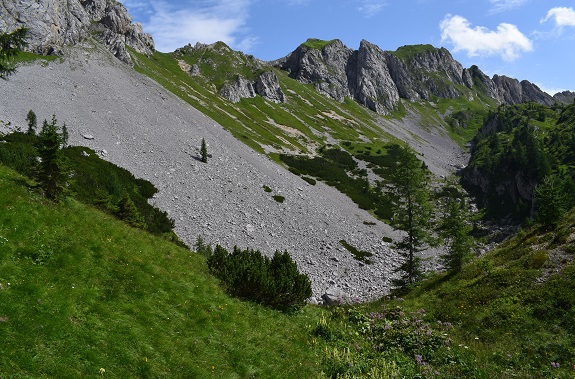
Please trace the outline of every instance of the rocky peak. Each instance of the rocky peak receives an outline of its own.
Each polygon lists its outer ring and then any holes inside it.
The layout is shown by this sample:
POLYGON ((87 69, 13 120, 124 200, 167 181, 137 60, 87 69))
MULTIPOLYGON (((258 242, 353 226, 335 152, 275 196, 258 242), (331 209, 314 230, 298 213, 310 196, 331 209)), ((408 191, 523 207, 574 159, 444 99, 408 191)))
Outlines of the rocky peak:
POLYGON ((386 62, 386 53, 377 46, 365 40, 361 40, 359 49, 354 55, 355 60, 350 66, 352 69, 348 71, 348 80, 352 94, 358 102, 379 113, 385 114, 390 110, 395 108, 399 100, 399 93, 386 62))
POLYGON ((387 114, 397 106, 399 99, 416 100, 431 100, 435 98, 455 98, 461 96, 472 98, 481 93, 501 103, 512 104, 528 101, 549 105, 556 101, 532 83, 496 75, 491 79, 476 66, 466 69, 444 48, 436 48, 430 45, 420 45, 404 46, 393 52, 384 51, 377 46, 367 41, 361 41, 359 49, 355 51, 348 48, 339 40, 327 41, 309 40, 286 57, 270 63, 284 70, 293 78, 305 83, 313 84, 318 91, 338 101, 342 101, 349 97, 377 112, 387 114))
POLYGON ((151 55, 155 48, 153 38, 148 34, 144 33, 140 23, 132 24, 132 19, 123 5, 114 0, 0 0, 0 31, 11 31, 21 27, 29 28, 28 50, 42 55, 55 54, 61 54, 67 45, 74 45, 93 34, 111 50, 117 58, 127 63, 132 64, 130 56, 126 48, 128 46, 141 53, 151 55))
POLYGON ((575 103, 575 92, 569 91, 564 91, 562 92, 557 93, 552 97, 556 100, 555 101, 566 104, 571 104, 575 103))
POLYGON ((273 65, 282 69, 288 72, 289 76, 301 82, 314 84, 315 88, 321 93, 339 101, 343 101, 347 97, 351 96, 348 87, 346 71, 349 59, 353 51, 345 46, 340 40, 326 41, 322 41, 315 39, 309 39, 285 58, 272 62, 273 65))
POLYGON ((267 71, 258 76, 255 81, 251 81, 243 77, 238 76, 235 81, 225 83, 220 90, 220 95, 232 102, 237 103, 243 98, 253 98, 259 95, 275 103, 281 103, 285 102, 285 96, 279 84, 279 81, 275 73, 271 71, 267 71))

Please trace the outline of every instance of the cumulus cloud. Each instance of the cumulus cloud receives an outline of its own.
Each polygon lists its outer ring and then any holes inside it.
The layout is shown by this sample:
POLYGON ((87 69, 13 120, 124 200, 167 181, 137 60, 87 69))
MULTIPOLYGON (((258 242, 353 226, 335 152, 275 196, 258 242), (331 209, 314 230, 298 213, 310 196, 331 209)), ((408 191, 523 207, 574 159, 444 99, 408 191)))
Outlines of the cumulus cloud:
POLYGON ((556 27, 561 28, 568 26, 575 26, 575 11, 573 8, 561 7, 557 7, 550 9, 547 13, 546 17, 541 20, 541 23, 548 22, 546 21, 553 20, 555 23, 556 27))
MULTIPOLYGON (((148 0, 149 11, 147 21, 142 21, 145 31, 153 35, 157 50, 167 52, 172 51, 189 43, 194 44, 195 42, 210 43, 221 41, 234 48, 243 47, 252 47, 256 42, 255 37, 248 35, 246 24, 249 14, 250 0, 224 0, 184 1, 178 2, 178 7, 165 1, 157 0, 148 0)), ((142 11, 144 1, 138 0, 130 0, 127 5, 136 5, 139 11, 142 11)))
POLYGON ((448 14, 440 23, 440 28, 442 35, 442 41, 452 44, 455 51, 467 51, 468 56, 485 56, 500 55, 504 60, 509 61, 517 59, 522 52, 528 52, 533 50, 533 43, 514 25, 506 23, 501 23, 495 32, 484 27, 472 27, 469 21, 461 16, 448 14))
POLYGON ((527 1, 525 0, 490 0, 490 1, 493 5, 492 12, 496 13, 498 12, 507 11, 518 7, 522 5, 527 1))
POLYGON ((388 4, 388 0, 361 0, 359 5, 357 9, 363 14, 367 17, 371 17, 381 12, 388 4))

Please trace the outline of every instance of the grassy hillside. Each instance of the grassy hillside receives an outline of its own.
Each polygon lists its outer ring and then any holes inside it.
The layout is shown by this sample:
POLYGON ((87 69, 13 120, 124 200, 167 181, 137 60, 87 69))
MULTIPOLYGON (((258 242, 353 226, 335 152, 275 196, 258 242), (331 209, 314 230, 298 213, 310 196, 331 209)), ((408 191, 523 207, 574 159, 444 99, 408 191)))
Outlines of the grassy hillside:
MULTIPOLYGON (((400 141, 382 126, 390 120, 402 119, 409 111, 422 119, 426 128, 439 128, 461 143, 471 140, 480 124, 471 122, 458 124, 443 119, 454 112, 489 107, 491 103, 461 99, 442 99, 439 107, 430 104, 404 101, 396 112, 390 116, 378 115, 350 99, 340 103, 321 95, 310 85, 303 84, 289 77, 286 72, 274 68, 254 58, 232 50, 221 42, 200 48, 184 48, 170 54, 156 53, 151 58, 132 52, 136 63, 136 70, 148 76, 229 130, 234 136, 259 152, 269 153, 272 158, 278 158, 274 153, 283 152, 298 153, 315 153, 316 149, 329 143, 347 141, 353 144, 370 145, 375 152, 387 143, 400 141), (233 81, 239 76, 252 80, 264 71, 272 71, 277 75, 281 87, 288 99, 286 103, 278 104, 266 101, 259 96, 253 99, 243 99, 235 105, 219 95, 219 91, 225 81, 233 81), (196 64, 200 73, 192 77, 182 69, 196 64)), ((310 40, 304 45, 314 48, 320 48, 331 41, 310 40)))
POLYGON ((464 378, 573 378, 575 374, 575 301, 575 210, 552 231, 536 227, 521 232, 498 248, 468 265, 458 274, 441 273, 433 275, 408 294, 353 308, 332 310, 317 330, 318 338, 328 341, 334 350, 331 356, 326 358, 324 365, 340 372, 357 372, 357 367, 368 365, 385 367, 382 358, 391 359, 405 377, 464 378))
POLYGON ((458 275, 435 274, 401 299, 385 299, 369 304, 321 309, 310 305, 290 315, 228 297, 207 270, 204 257, 127 225, 103 213, 70 199, 56 206, 30 190, 27 179, 0 164, 0 350, 0 372, 3 377, 26 378, 206 378, 398 378, 402 377, 471 378, 572 378, 575 371, 575 265, 575 212, 570 213, 553 231, 537 228, 526 230, 497 249, 467 265, 458 275))
POLYGON ((128 226, 112 217, 70 199, 61 205, 53 205, 29 190, 25 178, 0 165, 0 315, 0 376, 14 378, 180 378, 313 377, 319 370, 314 351, 308 340, 309 330, 317 316, 316 308, 307 308, 295 315, 286 315, 228 297, 208 273, 204 258, 169 242, 128 226))

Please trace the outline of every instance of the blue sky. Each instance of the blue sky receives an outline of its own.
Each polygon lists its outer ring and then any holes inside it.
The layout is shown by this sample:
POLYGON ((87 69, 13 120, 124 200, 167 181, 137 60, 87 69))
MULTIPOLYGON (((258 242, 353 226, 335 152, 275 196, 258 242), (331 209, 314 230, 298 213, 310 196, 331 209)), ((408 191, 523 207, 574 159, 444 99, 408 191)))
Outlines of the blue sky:
POLYGON ((153 35, 158 51, 170 52, 189 43, 223 41, 231 47, 264 60, 273 60, 287 55, 308 38, 339 39, 348 47, 357 49, 362 38, 386 50, 395 50, 400 46, 414 44, 431 44, 437 47, 446 47, 465 68, 475 64, 489 76, 496 74, 529 80, 551 94, 564 90, 575 90, 575 0, 298 0, 120 0, 128 9, 134 20, 144 25, 144 30, 153 35))

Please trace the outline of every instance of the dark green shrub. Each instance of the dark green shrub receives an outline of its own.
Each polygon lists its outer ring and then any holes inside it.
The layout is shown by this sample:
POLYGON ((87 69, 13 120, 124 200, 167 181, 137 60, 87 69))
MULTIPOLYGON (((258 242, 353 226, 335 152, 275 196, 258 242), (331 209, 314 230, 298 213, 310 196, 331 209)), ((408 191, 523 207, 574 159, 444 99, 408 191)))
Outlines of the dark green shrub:
POLYGON ((208 258, 207 263, 212 274, 220 279, 229 292, 236 296, 250 300, 276 309, 286 309, 301 306, 311 295, 311 283, 307 275, 300 273, 295 263, 286 251, 282 253, 277 251, 271 259, 266 256, 262 255, 260 251, 247 249, 243 251, 236 246, 231 254, 218 244, 213 252, 208 258))
POLYGON ((359 250, 344 240, 340 240, 340 242, 354 257, 354 258, 367 264, 373 264, 374 262, 368 258, 373 256, 373 254, 367 251, 365 251, 359 250))
POLYGON ((285 201, 285 197, 280 195, 274 195, 273 197, 277 202, 282 203, 285 201))
POLYGON ((316 180, 310 177, 302 176, 302 179, 305 180, 308 184, 312 185, 316 185, 316 180))
MULTIPOLYGON (((177 237, 173 231, 174 221, 166 212, 152 206, 148 201, 157 191, 156 187, 149 181, 136 177, 128 171, 100 158, 94 151, 86 147, 74 146, 68 146, 61 149, 62 154, 73 177, 67 188, 69 194, 81 202, 93 205, 106 212, 118 216, 119 207, 123 197, 127 192, 141 219, 132 224, 144 228, 152 234, 162 236, 181 246, 185 246, 177 237)), ((34 177, 38 171, 38 146, 39 136, 33 133, 14 132, 0 138, 0 152, 0 162, 29 177, 34 177)))

